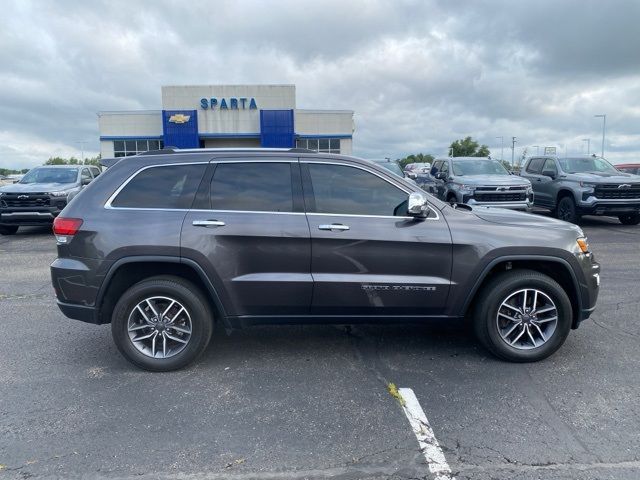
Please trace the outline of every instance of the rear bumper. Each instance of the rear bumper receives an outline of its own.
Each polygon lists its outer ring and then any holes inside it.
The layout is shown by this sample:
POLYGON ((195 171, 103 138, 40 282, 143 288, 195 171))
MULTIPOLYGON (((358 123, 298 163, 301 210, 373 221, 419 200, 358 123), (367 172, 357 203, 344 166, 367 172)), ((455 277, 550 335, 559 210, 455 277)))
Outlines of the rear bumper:
POLYGON ((89 323, 95 324, 99 324, 97 317, 95 307, 86 306, 64 303, 58 300, 57 303, 58 307, 66 317, 73 319, 78 320, 89 323))

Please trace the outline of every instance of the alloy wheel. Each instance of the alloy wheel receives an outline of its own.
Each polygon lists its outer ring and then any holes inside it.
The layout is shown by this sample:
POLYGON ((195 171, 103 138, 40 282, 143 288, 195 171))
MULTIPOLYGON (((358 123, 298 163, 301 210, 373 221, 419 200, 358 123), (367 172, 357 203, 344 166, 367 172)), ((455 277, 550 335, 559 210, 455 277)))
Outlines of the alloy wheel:
POLYGON ((521 350, 528 350, 542 346, 552 337, 558 324, 558 310, 552 299, 541 290, 530 288, 518 290, 508 295, 499 306, 496 318, 498 332, 502 340, 511 347, 521 350))
POLYGON ((177 300, 169 297, 159 296, 146 298, 137 304, 130 313, 127 324, 128 336, 133 345, 140 353, 152 358, 168 358, 176 355, 185 349, 191 337, 192 331, 191 317, 187 309, 177 300))

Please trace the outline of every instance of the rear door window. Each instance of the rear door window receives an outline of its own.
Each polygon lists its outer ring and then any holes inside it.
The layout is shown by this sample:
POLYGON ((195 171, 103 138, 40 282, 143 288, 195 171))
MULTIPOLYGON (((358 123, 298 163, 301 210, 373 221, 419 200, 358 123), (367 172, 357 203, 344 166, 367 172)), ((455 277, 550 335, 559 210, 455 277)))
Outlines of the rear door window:
POLYGON ((210 189, 211 199, 211 209, 216 210, 278 212, 293 212, 293 196, 291 163, 279 162, 241 162, 239 163, 219 163, 215 170, 210 189))
POLYGON ((111 204, 113 207, 130 208, 186 209, 191 207, 194 197, 207 166, 206 164, 193 164, 189 165, 182 165, 162 166, 147 168, 141 171, 123 187, 111 204))
POLYGON ((540 174, 545 160, 544 158, 534 158, 532 159, 531 159, 527 166, 526 171, 528 173, 536 174, 540 174))

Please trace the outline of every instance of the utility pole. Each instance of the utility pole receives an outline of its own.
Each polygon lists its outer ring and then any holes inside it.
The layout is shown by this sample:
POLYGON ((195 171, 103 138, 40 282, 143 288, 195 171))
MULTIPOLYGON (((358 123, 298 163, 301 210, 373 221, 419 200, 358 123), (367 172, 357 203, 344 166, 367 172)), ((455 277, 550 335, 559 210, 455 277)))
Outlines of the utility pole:
POLYGON ((76 141, 76 143, 80 144, 81 152, 80 164, 84 164, 84 144, 89 143, 86 141, 76 141))
POLYGON ((587 142, 587 155, 591 154, 590 153, 590 138, 587 138, 583 139, 583 142, 587 142))
POLYGON ((514 160, 515 150, 516 137, 514 135, 512 138, 512 148, 511 146, 512 152, 512 154, 511 165, 513 169, 515 166, 514 160))
POLYGON ((606 114, 598 114, 600 115, 596 115, 593 117, 603 118, 602 135, 602 151, 601 155, 603 159, 604 157, 605 138, 606 118, 606 114))
POLYGON ((503 161, 504 159, 503 155, 504 151, 504 137, 502 136, 494 138, 499 139, 501 140, 501 155, 500 160, 503 161))

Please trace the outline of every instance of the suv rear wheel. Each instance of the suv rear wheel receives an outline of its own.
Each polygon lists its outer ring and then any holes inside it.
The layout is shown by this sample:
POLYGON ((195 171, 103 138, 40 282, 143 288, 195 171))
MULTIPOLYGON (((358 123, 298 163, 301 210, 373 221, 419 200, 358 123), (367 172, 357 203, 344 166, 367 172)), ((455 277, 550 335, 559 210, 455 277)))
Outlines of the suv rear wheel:
POLYGON ((153 371, 168 371, 181 368, 192 362, 206 349, 211 337, 213 326, 213 317, 207 301, 196 286, 182 278, 169 276, 159 276, 146 279, 134 285, 125 292, 115 306, 111 322, 113 339, 122 355, 138 367, 153 371))
POLYGON ((19 227, 18 226, 2 225, 4 226, 0 226, 0 235, 13 235, 17 232, 19 227))
POLYGON ((572 197, 566 196, 561 198, 557 205, 556 214, 557 218, 574 224, 579 221, 580 217, 577 213, 575 202, 572 197))
POLYGON ((495 355, 505 360, 516 362, 532 362, 541 360, 553 354, 565 341, 570 331, 572 320, 572 310, 571 303, 564 289, 551 278, 538 272, 527 270, 512 270, 498 275, 489 282, 479 294, 480 300, 475 310, 474 321, 475 332, 482 344, 495 355))
POLYGON ((618 217, 620 222, 624 225, 638 225, 640 222, 640 214, 636 213, 634 214, 625 214, 621 215, 618 217))

